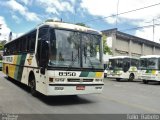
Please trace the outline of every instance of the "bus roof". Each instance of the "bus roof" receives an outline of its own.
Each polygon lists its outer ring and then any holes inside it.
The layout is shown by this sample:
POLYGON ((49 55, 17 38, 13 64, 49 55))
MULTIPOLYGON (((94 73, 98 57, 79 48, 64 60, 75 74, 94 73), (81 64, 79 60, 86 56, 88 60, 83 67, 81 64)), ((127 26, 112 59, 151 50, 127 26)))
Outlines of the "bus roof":
POLYGON ((142 56, 139 58, 160 58, 160 55, 147 55, 146 56, 142 56))
POLYGON ((121 59, 128 58, 139 59, 131 56, 115 56, 113 57, 108 58, 111 59, 121 59))
POLYGON ((58 22, 53 21, 55 22, 50 21, 52 22, 45 22, 39 25, 39 27, 43 26, 44 25, 48 25, 54 28, 67 29, 73 30, 74 32, 74 30, 77 31, 86 32, 96 34, 100 34, 102 33, 98 31, 87 27, 73 24, 69 23, 62 22, 56 21, 58 22))
POLYGON ((53 28, 62 29, 66 29, 76 31, 85 32, 93 34, 101 35, 102 33, 99 31, 86 27, 82 26, 69 23, 62 22, 56 21, 47 21, 49 22, 45 22, 41 24, 40 24, 35 28, 24 34, 12 40, 7 42, 6 44, 7 44, 23 36, 24 36, 32 31, 33 31, 43 26, 48 26, 46 25, 53 27, 53 28))

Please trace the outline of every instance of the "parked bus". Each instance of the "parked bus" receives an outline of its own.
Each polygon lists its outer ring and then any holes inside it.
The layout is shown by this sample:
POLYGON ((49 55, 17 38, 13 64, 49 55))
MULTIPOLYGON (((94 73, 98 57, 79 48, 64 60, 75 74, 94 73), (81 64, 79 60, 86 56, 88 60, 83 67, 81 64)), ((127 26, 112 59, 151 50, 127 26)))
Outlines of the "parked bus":
POLYGON ((46 22, 38 26, 34 29, 26 34, 20 37, 5 44, 4 49, 4 54, 3 71, 7 76, 27 85, 31 88, 31 94, 36 95, 37 91, 43 94, 48 96, 57 95, 76 95, 80 94, 101 93, 104 85, 103 80, 103 67, 102 62, 103 58, 102 53, 102 46, 101 33, 95 30, 89 28, 67 23, 51 21, 50 22, 46 22))
POLYGON ((141 80, 143 80, 143 83, 146 84, 150 81, 159 81, 160 83, 160 73, 159 75, 160 69, 160 55, 148 55, 140 57, 140 64, 139 68, 141 72, 140 77, 141 80))
POLYGON ((133 58, 128 56, 117 56, 115 57, 111 57, 109 60, 109 69, 107 73, 107 77, 110 78, 114 78, 118 81, 120 81, 122 79, 128 79, 130 81, 134 81, 132 80, 137 79, 138 72, 137 68, 139 63, 139 60, 137 58, 133 58))

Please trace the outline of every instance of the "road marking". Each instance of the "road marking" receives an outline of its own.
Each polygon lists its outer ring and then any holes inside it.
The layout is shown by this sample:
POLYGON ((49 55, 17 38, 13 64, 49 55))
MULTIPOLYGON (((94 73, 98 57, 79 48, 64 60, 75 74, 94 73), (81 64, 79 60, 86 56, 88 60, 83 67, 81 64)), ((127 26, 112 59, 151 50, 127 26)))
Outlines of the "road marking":
POLYGON ((128 103, 127 101, 117 100, 109 96, 108 97, 106 96, 101 95, 103 98, 111 101, 119 103, 132 107, 136 108, 147 111, 147 112, 154 113, 160 113, 158 112, 159 110, 154 109, 146 107, 142 105, 132 104, 128 103))

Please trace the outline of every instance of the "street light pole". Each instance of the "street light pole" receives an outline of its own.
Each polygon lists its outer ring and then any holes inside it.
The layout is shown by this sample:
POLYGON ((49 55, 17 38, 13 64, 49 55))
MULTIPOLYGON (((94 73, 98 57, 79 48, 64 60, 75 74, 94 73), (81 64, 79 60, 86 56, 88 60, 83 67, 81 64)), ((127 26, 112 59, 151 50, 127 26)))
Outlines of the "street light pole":
POLYGON ((155 19, 153 19, 153 41, 154 43, 154 39, 155 29, 155 19))
POLYGON ((117 29, 118 19, 118 12, 119 4, 119 0, 117 2, 117 7, 116 20, 116 27, 117 29))

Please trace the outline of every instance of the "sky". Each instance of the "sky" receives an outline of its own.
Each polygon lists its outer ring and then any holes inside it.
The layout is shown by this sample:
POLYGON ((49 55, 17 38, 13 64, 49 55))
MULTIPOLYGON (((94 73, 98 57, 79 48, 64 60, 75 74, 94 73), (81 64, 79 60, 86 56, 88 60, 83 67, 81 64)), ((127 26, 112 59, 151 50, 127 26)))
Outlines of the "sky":
POLYGON ((83 23, 90 27, 100 31, 105 30, 116 28, 120 31, 126 33, 160 43, 160 0, 0 0, 0 31, 1 35, 0 36, 0 40, 4 40, 4 39, 8 40, 9 33, 12 31, 13 37, 14 38, 23 34, 29 31, 34 28, 39 24, 43 22, 48 19, 60 20, 61 18, 64 22, 75 23, 83 23))

